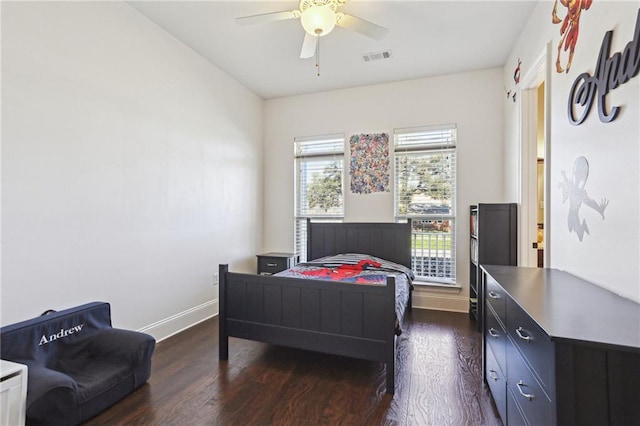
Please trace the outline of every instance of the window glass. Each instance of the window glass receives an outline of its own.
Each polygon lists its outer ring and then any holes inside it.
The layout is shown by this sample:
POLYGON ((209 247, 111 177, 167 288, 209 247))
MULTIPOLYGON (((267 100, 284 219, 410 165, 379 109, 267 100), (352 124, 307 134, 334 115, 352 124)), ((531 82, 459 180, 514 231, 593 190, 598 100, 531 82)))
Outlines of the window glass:
POLYGON ((344 214, 344 134, 301 138, 296 138, 294 143, 295 151, 295 248, 302 261, 306 260, 306 219, 333 221, 333 220, 342 221, 344 214))
POLYGON ((456 125, 451 125, 401 129, 394 130, 394 149, 395 153, 394 174, 394 207, 397 220, 412 220, 412 268, 418 280, 451 284, 455 284, 456 159, 456 125))

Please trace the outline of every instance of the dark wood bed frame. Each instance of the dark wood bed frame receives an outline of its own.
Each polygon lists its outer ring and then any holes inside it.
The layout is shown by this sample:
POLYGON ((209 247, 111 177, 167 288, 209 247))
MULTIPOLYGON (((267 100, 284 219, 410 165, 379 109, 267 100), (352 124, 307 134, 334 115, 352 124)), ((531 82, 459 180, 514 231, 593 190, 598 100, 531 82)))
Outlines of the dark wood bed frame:
MULTIPOLYGON (((386 392, 393 395, 395 386, 395 278, 389 277, 385 286, 236 273, 228 272, 228 265, 220 265, 219 307, 219 360, 228 360, 228 340, 230 336, 273 344, 386 363, 386 392)), ((363 253, 411 267, 411 223, 321 223, 307 222, 307 255, 310 260, 329 255, 344 253, 363 253)))

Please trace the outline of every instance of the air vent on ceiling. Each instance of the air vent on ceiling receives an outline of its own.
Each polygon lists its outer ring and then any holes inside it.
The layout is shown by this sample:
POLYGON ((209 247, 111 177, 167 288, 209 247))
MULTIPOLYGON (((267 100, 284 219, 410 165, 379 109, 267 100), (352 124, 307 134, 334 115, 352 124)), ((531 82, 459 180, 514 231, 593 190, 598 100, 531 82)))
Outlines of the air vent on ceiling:
POLYGON ((364 62, 368 62, 385 59, 389 59, 392 57, 392 53, 389 49, 385 51, 368 53, 362 55, 364 62))

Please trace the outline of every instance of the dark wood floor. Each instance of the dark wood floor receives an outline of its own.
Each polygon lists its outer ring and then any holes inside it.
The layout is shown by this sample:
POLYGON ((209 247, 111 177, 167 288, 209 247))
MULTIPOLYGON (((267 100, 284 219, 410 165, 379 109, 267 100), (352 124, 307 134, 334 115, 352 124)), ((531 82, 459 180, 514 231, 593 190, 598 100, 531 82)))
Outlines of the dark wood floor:
POLYGON ((405 322, 403 335, 399 337, 396 371, 396 392, 393 397, 384 393, 385 377, 383 364, 268 345, 234 338, 229 339, 229 362, 218 362, 217 318, 207 321, 158 344, 153 359, 151 378, 147 384, 113 407, 89 421, 86 425, 287 425, 365 425, 389 424, 398 425, 500 425, 487 389, 481 383, 481 336, 465 314, 420 310, 414 309, 405 322))

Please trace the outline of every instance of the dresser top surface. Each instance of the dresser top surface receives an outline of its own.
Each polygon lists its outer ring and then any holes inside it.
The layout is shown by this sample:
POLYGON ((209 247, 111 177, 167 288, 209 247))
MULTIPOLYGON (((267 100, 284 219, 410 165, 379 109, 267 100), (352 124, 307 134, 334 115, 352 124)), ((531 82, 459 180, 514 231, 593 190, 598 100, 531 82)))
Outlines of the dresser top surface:
POLYGON ((554 269, 488 265, 482 265, 482 269, 500 284, 516 303, 554 340, 566 340, 587 342, 598 345, 612 345, 618 347, 625 347, 635 351, 640 351, 640 304, 620 296, 568 273, 554 269))

